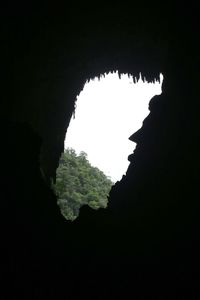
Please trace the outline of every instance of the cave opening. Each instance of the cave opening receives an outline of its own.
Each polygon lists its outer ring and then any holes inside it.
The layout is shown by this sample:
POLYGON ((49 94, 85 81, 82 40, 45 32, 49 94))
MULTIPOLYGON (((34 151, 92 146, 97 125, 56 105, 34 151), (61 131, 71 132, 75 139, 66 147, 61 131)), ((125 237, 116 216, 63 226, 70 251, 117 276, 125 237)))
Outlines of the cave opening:
POLYGON ((83 89, 77 97, 76 102, 76 108, 67 131, 65 141, 65 150, 61 157, 57 171, 55 189, 57 196, 59 206, 64 217, 68 220, 74 221, 78 216, 80 208, 84 205, 87 205, 94 209, 107 208, 108 197, 111 187, 124 176, 129 164, 128 157, 136 147, 136 143, 130 142, 129 137, 141 127, 143 121, 149 113, 148 104, 152 97, 162 93, 161 87, 163 79, 163 75, 161 73, 159 81, 149 82, 140 74, 139 78, 134 78, 129 74, 122 74, 117 71, 106 73, 86 81, 83 89))

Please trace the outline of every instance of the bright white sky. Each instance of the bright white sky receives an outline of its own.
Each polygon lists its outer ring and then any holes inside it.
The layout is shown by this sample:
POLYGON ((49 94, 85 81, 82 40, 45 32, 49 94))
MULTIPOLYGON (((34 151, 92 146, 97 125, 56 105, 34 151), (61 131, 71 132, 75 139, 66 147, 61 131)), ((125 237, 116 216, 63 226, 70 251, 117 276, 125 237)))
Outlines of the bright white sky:
POLYGON ((133 78, 126 74, 122 75, 120 80, 117 72, 115 73, 109 73, 100 79, 96 78, 86 83, 83 90, 77 98, 75 115, 75 119, 72 117, 66 136, 65 143, 65 148, 70 147, 75 149, 78 154, 81 150, 87 153, 88 159, 92 165, 97 167, 101 170, 115 182, 121 179, 122 175, 126 173, 129 163, 127 159, 128 155, 132 153, 136 145, 135 143, 131 142, 128 138, 141 127, 143 121, 149 113, 148 106, 150 100, 153 96, 162 92, 161 87, 163 76, 160 75, 160 82, 152 83, 143 82, 141 79, 134 85, 133 78))

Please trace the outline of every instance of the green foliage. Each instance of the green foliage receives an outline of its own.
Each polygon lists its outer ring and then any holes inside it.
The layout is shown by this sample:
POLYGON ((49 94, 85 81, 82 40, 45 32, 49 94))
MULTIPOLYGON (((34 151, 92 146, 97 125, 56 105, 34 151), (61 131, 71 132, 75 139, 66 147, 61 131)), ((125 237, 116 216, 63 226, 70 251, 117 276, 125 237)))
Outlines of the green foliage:
POLYGON ((64 151, 61 157, 59 166, 57 170, 57 176, 56 183, 53 187, 57 196, 58 200, 58 205, 60 206, 61 212, 65 218, 72 221, 78 217, 80 207, 84 205, 88 205, 94 209, 105 208, 107 205, 107 197, 113 183, 104 173, 97 168, 92 166, 91 165, 87 158, 87 155, 84 151, 77 155, 74 149, 69 148, 64 151))

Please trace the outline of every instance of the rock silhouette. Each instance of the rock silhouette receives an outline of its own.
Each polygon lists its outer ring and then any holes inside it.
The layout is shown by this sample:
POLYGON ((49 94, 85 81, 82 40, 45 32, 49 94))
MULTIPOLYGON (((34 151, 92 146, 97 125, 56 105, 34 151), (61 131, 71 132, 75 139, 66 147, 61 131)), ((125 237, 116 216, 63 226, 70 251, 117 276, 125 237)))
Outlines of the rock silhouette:
POLYGON ((91 11, 84 1, 84 6, 67 7, 64 17, 52 17, 44 13, 41 6, 37 12, 31 11, 19 19, 17 15, 20 5, 13 14, 5 9, 1 18, 2 38, 1 72, 2 76, 1 103, 1 209, 1 299, 83 299, 121 299, 129 297, 136 299, 196 299, 200 296, 199 287, 199 231, 200 227, 199 218, 200 209, 199 198, 199 77, 199 50, 197 9, 191 5, 179 7, 174 4, 173 10, 167 2, 156 6, 135 2, 134 9, 117 4, 113 7, 100 5, 91 11), (56 203, 56 198, 50 187, 51 180, 55 180, 55 174, 59 159, 64 147, 65 134, 75 107, 75 100, 86 80, 110 71, 130 74, 138 78, 140 72, 149 82, 159 78, 160 71, 164 76, 162 95, 153 97, 149 105, 151 113, 144 121, 141 129, 129 138, 138 143, 134 153, 129 156, 130 164, 126 176, 111 189, 108 209, 96 211, 86 207, 81 208, 80 217, 73 223, 67 222, 60 213, 56 203))

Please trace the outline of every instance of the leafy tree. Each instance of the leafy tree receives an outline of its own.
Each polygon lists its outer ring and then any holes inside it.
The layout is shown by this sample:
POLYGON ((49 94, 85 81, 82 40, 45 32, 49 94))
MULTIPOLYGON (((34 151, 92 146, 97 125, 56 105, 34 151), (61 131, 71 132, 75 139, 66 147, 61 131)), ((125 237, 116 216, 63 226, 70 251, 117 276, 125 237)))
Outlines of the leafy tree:
POLYGON ((107 197, 113 183, 104 173, 97 168, 92 166, 88 160, 86 153, 82 151, 78 156, 73 148, 69 148, 64 151, 61 157, 59 166, 57 170, 57 176, 56 183, 53 187, 56 193, 61 211, 65 218, 72 221, 78 217, 80 207, 84 205, 88 205, 94 209, 105 208, 107 205, 107 197))

